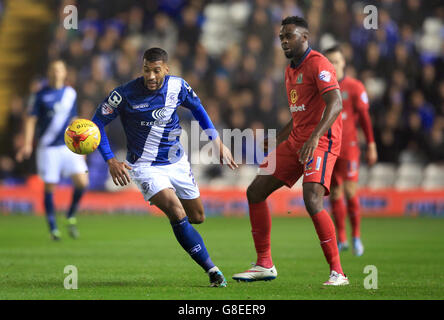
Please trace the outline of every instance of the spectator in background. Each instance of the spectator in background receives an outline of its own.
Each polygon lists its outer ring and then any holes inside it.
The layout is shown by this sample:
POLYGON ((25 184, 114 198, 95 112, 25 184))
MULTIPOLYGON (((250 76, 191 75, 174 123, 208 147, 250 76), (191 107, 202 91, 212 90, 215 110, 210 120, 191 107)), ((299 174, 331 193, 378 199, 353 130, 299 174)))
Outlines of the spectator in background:
POLYGON ((438 97, 437 78, 435 65, 431 63, 428 63, 422 66, 421 73, 418 78, 416 83, 415 88, 417 88, 427 97, 429 101, 435 105, 439 104, 438 97))
POLYGON ((173 57, 176 51, 176 46, 178 34, 177 27, 166 14, 162 12, 157 12, 154 17, 154 24, 152 28, 150 28, 144 40, 144 43, 148 44, 149 47, 158 47, 162 48, 168 52, 173 57))
POLYGON ((384 59, 381 55, 381 48, 378 44, 378 43, 373 41, 369 43, 368 43, 365 57, 366 59, 364 64, 365 68, 364 70, 370 70, 374 76, 382 74, 387 70, 388 66, 387 60, 384 59))
POLYGON ((402 13, 399 18, 401 24, 405 24, 411 26, 413 30, 417 30, 421 28, 424 19, 423 10, 421 10, 421 6, 424 1, 418 0, 404 0, 406 1, 401 1, 403 6, 402 13))
POLYGON ((325 29, 336 36, 336 40, 340 42, 347 42, 349 38, 349 33, 353 20, 353 16, 349 14, 347 4, 345 0, 334 1, 328 2, 328 11, 332 10, 330 14, 327 17, 325 24, 325 29))
POLYGON ((190 55, 194 55, 200 36, 201 32, 201 28, 198 23, 198 13, 195 7, 190 5, 186 7, 182 10, 181 20, 182 20, 179 30, 178 38, 185 47, 186 48, 182 47, 181 49, 187 51, 190 55))
POLYGON ((440 81, 440 82, 438 85, 438 96, 437 113, 442 117, 444 117, 444 79, 440 81))
POLYGON ((379 19, 379 23, 380 27, 377 29, 376 34, 377 38, 381 37, 378 42, 383 49, 381 50, 384 57, 391 58, 394 52, 394 48, 399 40, 399 32, 397 24, 392 20, 388 11, 384 9, 380 9, 378 12, 379 19))
POLYGON ((394 57, 391 70, 399 69, 397 70, 403 70, 403 72, 408 79, 414 79, 418 73, 418 67, 415 62, 415 57, 413 53, 409 53, 408 47, 404 43, 400 42, 394 47, 394 57))
POLYGON ((415 44, 415 33, 412 26, 407 24, 405 24, 401 26, 400 39, 400 43, 402 43, 406 48, 410 56, 417 58, 416 56, 417 54, 415 44))
POLYGON ((425 141, 425 146, 426 154, 429 160, 429 161, 444 164, 444 121, 441 119, 440 121, 435 123, 430 132, 430 133, 425 141))
POLYGON ((6 133, 7 132, 11 133, 11 135, 2 135, 0 142, 5 150, 5 154, 0 156, 0 181, 8 183, 9 179, 17 176, 21 177, 24 172, 27 173, 24 166, 15 162, 12 156, 23 142, 23 135, 22 130, 23 116, 26 111, 24 105, 24 101, 22 97, 14 96, 11 100, 10 112, 8 117, 6 133))
POLYGON ((126 34, 129 36, 138 36, 143 33, 145 28, 144 21, 144 12, 142 8, 138 6, 134 6, 129 9, 127 24, 126 29, 126 34))
POLYGON ((425 100, 423 92, 420 90, 416 90, 412 92, 410 99, 410 104, 411 108, 410 115, 415 115, 419 118, 413 122, 409 121, 409 127, 416 131, 421 130, 419 131, 428 133, 432 127, 434 123, 435 114, 433 106, 425 100), (419 126, 416 124, 419 120, 419 126), (415 123, 414 125, 411 123, 415 123))
MULTIPOLYGON (((429 53, 421 44, 426 32, 424 25, 426 18, 433 18, 433 26, 443 28, 442 19, 444 12, 442 1, 428 0, 392 0, 370 1, 379 8, 379 30, 364 29, 364 2, 343 0, 332 1, 254 0, 232 12, 233 19, 218 21, 218 15, 210 15, 221 2, 197 0, 99 1, 79 7, 79 31, 73 32, 60 28, 55 29, 52 43, 48 46, 48 57, 52 59, 63 58, 71 65, 69 82, 79 93, 80 114, 89 117, 92 111, 115 83, 123 83, 139 75, 140 55, 147 46, 160 46, 170 52, 172 68, 183 75, 194 89, 200 93, 205 106, 219 114, 221 126, 228 128, 246 128, 260 123, 267 129, 281 129, 288 121, 289 115, 282 72, 287 62, 281 50, 277 36, 283 16, 291 15, 306 16, 312 28, 311 47, 318 48, 320 36, 329 32, 337 42, 348 41, 350 45, 344 47, 344 54, 348 63, 347 72, 363 81, 371 98, 370 112, 377 126, 375 132, 381 161, 398 162, 403 149, 416 144, 418 151, 429 157, 428 161, 438 161, 440 152, 433 152, 433 146, 439 146, 444 112, 443 54, 429 53), (232 44, 215 53, 203 39, 212 32, 206 28, 221 26, 223 30, 230 22, 230 31, 223 39, 232 39, 232 44), (425 143, 418 143, 415 136, 416 130, 425 131, 425 143)), ((118 121, 112 131, 117 133, 118 148, 126 146, 118 121)), ((432 43, 443 43, 443 33, 431 35, 432 43)), ((224 8, 236 8, 241 2, 229 1, 224 8)))
POLYGON ((365 18, 363 5, 359 2, 355 2, 352 7, 352 12, 349 13, 353 15, 353 22, 349 37, 354 53, 355 60, 353 61, 353 65, 357 66, 357 68, 362 69, 364 62, 363 57, 365 57, 365 53, 368 43, 372 40, 373 33, 368 31, 364 26, 364 18, 365 18))
POLYGON ((375 141, 378 149, 379 161, 381 162, 398 163, 398 158, 399 154, 406 142, 403 138, 401 131, 398 129, 399 117, 397 111, 389 111, 386 116, 382 126, 377 126, 377 130, 375 130, 375 141))

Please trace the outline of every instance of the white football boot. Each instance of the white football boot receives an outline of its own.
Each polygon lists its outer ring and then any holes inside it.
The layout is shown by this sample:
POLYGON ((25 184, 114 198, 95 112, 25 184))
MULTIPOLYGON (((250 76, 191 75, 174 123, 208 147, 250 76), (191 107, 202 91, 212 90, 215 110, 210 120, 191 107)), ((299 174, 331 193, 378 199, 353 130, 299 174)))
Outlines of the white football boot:
POLYGON ((251 268, 244 272, 238 273, 233 275, 232 277, 234 280, 241 281, 249 282, 256 281, 267 281, 274 280, 277 276, 277 271, 275 267, 267 268, 257 265, 253 264, 255 265, 251 268))
POLYGON ((349 281, 347 277, 341 274, 340 274, 333 270, 331 273, 328 281, 323 283, 323 285, 336 286, 348 285, 349 283, 349 281))

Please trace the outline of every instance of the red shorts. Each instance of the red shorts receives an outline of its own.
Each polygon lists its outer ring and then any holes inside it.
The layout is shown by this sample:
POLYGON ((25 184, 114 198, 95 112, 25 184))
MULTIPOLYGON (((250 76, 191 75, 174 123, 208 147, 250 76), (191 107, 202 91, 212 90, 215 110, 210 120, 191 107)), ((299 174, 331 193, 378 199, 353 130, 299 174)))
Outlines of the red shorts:
POLYGON ((331 153, 317 149, 314 152, 313 158, 304 165, 299 162, 299 151, 302 146, 296 146, 287 140, 282 143, 264 159, 264 161, 260 166, 262 172, 272 175, 286 184, 290 188, 297 182, 303 174, 303 183, 310 182, 320 183, 325 187, 326 191, 325 195, 328 195, 330 186, 331 176, 337 156, 336 156, 331 153))
POLYGON ((352 181, 357 182, 359 178, 359 155, 357 157, 351 160, 342 158, 338 158, 335 165, 332 176, 332 186, 337 186, 342 185, 343 181, 352 181))

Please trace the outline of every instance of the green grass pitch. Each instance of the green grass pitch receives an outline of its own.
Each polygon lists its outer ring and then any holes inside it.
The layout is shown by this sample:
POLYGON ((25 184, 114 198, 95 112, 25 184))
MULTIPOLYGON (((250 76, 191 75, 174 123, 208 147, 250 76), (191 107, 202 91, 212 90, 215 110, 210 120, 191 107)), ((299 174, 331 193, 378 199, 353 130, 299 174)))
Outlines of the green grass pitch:
POLYGON ((276 280, 267 282, 239 283, 232 280, 230 275, 247 269, 256 260, 248 218, 208 217, 204 224, 195 226, 203 237, 212 259, 221 269, 229 281, 227 288, 209 288, 207 276, 182 249, 175 239, 166 217, 111 215, 78 216, 81 239, 75 240, 68 237, 62 218, 58 218, 59 227, 64 234, 61 242, 50 242, 44 218, 31 216, 0 216, 0 299, 150 299, 154 300, 235 299, 247 300, 264 299, 444 299, 444 219, 420 218, 367 218, 362 220, 362 237, 366 250, 363 257, 354 257, 350 251, 341 253, 342 265, 351 282, 347 287, 324 287, 320 284, 328 279, 328 269, 310 218, 273 218, 272 243, 272 253, 279 275, 276 280), (64 290, 65 265, 75 265, 78 270, 78 290, 64 290), (378 289, 368 290, 364 288, 364 269, 365 265, 375 265, 378 271, 378 289))

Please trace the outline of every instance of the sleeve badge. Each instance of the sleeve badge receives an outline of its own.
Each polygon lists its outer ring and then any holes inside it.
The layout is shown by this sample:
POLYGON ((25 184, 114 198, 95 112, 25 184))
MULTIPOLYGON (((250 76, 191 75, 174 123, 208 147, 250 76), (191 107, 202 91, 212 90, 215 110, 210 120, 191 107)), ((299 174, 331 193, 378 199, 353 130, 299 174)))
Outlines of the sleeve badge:
POLYGON ((331 73, 328 71, 325 70, 321 71, 319 75, 319 79, 324 82, 328 82, 327 83, 331 81, 331 73))

